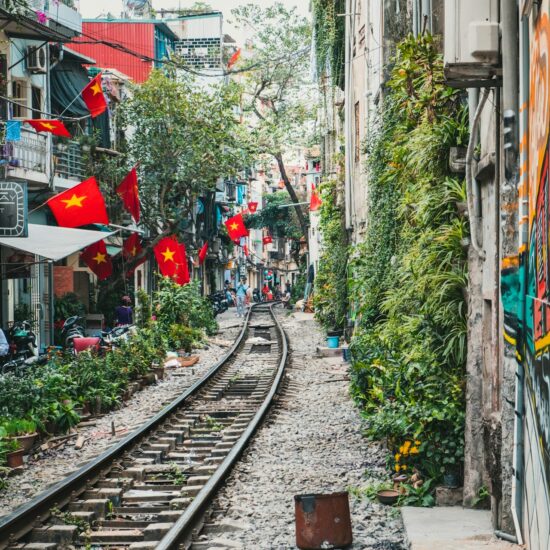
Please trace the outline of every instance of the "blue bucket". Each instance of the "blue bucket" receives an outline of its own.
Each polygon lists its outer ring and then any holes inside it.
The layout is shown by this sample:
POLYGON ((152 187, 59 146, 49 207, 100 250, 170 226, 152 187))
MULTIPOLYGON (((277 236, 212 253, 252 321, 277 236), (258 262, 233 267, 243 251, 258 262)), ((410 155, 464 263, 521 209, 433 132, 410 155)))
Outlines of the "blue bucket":
POLYGON ((328 337, 327 338, 327 342, 328 348, 330 348, 334 349, 339 347, 339 337, 337 336, 330 336, 328 337))

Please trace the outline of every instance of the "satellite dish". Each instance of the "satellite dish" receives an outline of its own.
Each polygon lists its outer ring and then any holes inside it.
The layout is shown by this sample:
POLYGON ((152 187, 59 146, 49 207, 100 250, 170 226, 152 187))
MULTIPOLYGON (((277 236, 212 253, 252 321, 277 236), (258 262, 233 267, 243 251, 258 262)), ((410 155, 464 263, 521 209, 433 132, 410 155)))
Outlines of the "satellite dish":
POLYGON ((127 14, 131 16, 142 16, 147 12, 150 7, 150 0, 124 0, 124 7, 127 14))

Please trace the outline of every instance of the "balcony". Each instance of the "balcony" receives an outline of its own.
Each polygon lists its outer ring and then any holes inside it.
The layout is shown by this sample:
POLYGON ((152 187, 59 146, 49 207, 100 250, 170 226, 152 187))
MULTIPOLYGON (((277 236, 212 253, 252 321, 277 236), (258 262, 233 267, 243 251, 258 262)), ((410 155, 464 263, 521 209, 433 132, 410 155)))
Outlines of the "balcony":
POLYGON ((41 11, 45 13, 48 19, 46 25, 54 31, 70 38, 82 33, 82 17, 75 8, 71 6, 73 3, 67 0, 56 3, 52 2, 45 2, 45 0, 30 0, 29 4, 33 10, 41 11))
POLYGON ((80 143, 73 141, 66 142, 54 144, 54 151, 53 155, 54 163, 54 173, 56 178, 60 178, 66 180, 78 181, 79 182, 83 180, 85 175, 85 164, 82 155, 82 149, 80 143))
POLYGON ((49 179, 49 161, 48 138, 44 136, 23 128, 21 131, 21 141, 4 143, 1 148, 1 156, 3 161, 7 162, 8 166, 8 175, 14 178, 28 180, 29 184, 38 183, 47 184, 49 179))

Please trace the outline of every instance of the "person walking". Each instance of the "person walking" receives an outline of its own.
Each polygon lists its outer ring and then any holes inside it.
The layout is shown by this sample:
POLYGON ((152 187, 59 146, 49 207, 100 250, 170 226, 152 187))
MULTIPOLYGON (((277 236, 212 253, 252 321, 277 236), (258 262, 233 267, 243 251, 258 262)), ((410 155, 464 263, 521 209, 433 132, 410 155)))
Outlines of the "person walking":
POLYGON ((245 310, 245 302, 248 291, 248 285, 246 285, 246 278, 242 276, 236 290, 237 298, 237 314, 239 317, 244 316, 245 310))

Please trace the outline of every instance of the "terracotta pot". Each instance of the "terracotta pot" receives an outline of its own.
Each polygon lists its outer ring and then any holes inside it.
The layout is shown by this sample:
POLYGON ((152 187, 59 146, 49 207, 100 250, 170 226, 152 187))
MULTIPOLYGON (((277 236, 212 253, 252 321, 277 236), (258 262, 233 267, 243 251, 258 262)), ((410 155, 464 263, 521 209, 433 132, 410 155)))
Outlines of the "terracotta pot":
POLYGON ((25 452, 23 449, 19 449, 19 450, 11 452, 6 455, 6 459, 8 467, 13 468, 17 468, 23 466, 23 457, 25 452))
POLYGON ((36 439, 38 435, 35 431, 34 433, 13 437, 13 439, 17 440, 19 444, 20 449, 27 453, 31 450, 36 439))

